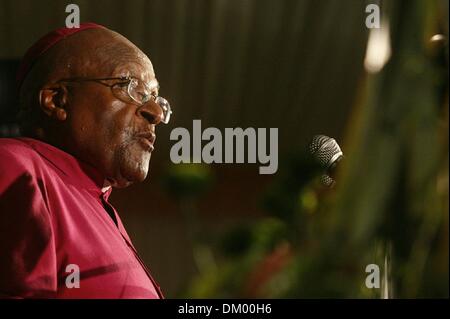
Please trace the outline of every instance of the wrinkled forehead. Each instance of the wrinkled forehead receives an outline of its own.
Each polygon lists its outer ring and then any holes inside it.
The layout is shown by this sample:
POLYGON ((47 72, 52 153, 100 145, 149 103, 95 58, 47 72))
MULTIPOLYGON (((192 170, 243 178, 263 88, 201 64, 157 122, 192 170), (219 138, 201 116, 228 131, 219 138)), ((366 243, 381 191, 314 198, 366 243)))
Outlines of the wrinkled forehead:
POLYGON ((151 62, 147 55, 140 50, 136 45, 120 34, 114 31, 106 29, 98 29, 94 30, 86 30, 83 35, 81 32, 78 39, 73 40, 79 40, 81 49, 76 52, 80 54, 80 59, 83 59, 88 70, 98 74, 98 76, 116 76, 129 75, 134 76, 148 83, 155 80, 155 73, 151 62))
POLYGON ((139 78, 146 83, 150 83, 156 80, 153 66, 150 60, 137 46, 120 34, 114 31, 104 28, 96 28, 82 31, 63 39, 40 57, 31 73, 34 73, 32 80, 40 78, 45 81, 54 81, 62 78, 79 77, 103 77, 129 75, 139 78))
POLYGON ((94 47, 94 56, 98 57, 102 60, 102 64, 108 66, 108 69, 116 75, 119 73, 122 75, 128 71, 131 75, 135 76, 146 82, 150 82, 155 78, 155 74, 152 63, 146 54, 144 53, 133 43, 120 34, 110 30, 97 30, 90 33, 103 33, 103 41, 92 42, 90 41, 85 45, 94 47))
POLYGON ((145 83, 149 89, 158 89, 159 85, 151 61, 145 56, 140 56, 135 59, 124 59, 117 62, 111 75, 113 77, 134 77, 139 79, 145 83))

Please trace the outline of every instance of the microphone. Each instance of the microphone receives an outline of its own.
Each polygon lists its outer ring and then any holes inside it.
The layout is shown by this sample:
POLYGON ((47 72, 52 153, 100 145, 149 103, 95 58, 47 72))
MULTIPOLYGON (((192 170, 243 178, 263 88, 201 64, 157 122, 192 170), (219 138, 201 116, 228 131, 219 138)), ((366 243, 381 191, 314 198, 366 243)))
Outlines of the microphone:
POLYGON ((333 187, 335 183, 334 177, 337 165, 343 157, 343 153, 340 147, 334 138, 329 137, 324 135, 315 135, 309 145, 309 150, 313 157, 316 162, 324 169, 324 173, 320 178, 322 184, 328 187, 333 187))

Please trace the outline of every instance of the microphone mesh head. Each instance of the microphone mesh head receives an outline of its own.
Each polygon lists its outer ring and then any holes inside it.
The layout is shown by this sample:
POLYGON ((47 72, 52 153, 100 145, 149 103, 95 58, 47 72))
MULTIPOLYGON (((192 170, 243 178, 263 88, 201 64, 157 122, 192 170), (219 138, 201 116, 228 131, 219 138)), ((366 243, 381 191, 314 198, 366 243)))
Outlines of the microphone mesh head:
POLYGON ((344 156, 340 148, 335 139, 329 137, 324 135, 315 135, 309 145, 309 150, 312 155, 317 162, 323 167, 327 170, 327 172, 321 176, 320 181, 326 186, 331 188, 334 184, 334 179, 330 176, 328 171, 332 165, 341 157, 344 156))
POLYGON ((320 182, 324 185, 328 187, 329 187, 333 186, 335 182, 333 178, 332 178, 327 174, 323 174, 320 178, 320 182))
POLYGON ((336 159, 343 155, 341 150, 335 139, 329 137, 324 135, 315 135, 312 140, 309 146, 309 150, 313 156, 323 167, 328 168, 333 164, 336 159))

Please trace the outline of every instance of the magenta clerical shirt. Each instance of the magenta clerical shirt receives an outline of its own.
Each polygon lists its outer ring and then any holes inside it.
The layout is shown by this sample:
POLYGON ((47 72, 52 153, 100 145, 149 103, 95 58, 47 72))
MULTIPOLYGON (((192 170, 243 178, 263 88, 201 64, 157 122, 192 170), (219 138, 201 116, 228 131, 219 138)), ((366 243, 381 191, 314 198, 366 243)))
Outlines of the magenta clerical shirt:
POLYGON ((111 189, 104 189, 104 180, 95 169, 63 151, 46 143, 30 138, 2 139, 0 141, 0 298, 162 298, 161 291, 137 253, 117 213, 108 201, 111 189))

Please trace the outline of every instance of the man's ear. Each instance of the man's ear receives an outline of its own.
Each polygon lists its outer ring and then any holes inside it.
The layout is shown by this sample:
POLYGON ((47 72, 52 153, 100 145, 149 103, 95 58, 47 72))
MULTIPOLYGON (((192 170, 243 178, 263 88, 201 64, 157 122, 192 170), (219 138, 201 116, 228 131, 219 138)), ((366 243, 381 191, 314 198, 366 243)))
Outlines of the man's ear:
POLYGON ((67 103, 68 95, 67 89, 64 85, 58 84, 53 84, 55 85, 46 86, 39 91, 39 102, 41 110, 50 117, 60 121, 64 121, 67 117, 67 112, 65 107, 67 103))

